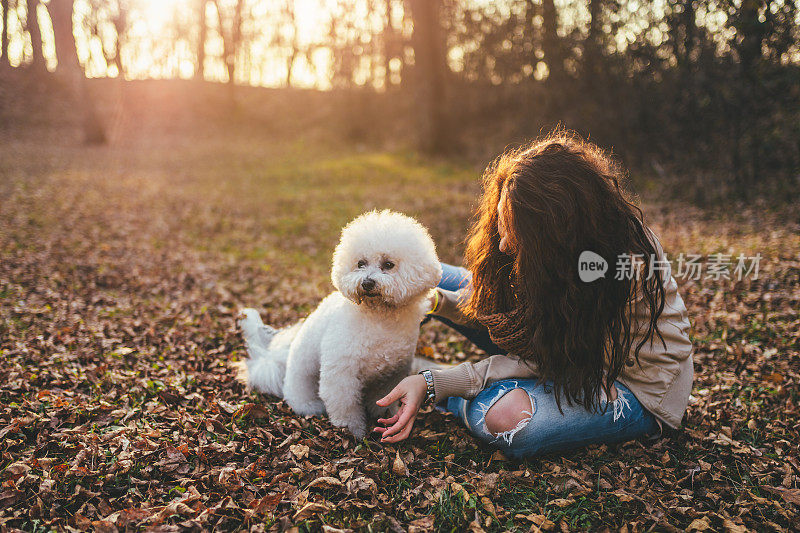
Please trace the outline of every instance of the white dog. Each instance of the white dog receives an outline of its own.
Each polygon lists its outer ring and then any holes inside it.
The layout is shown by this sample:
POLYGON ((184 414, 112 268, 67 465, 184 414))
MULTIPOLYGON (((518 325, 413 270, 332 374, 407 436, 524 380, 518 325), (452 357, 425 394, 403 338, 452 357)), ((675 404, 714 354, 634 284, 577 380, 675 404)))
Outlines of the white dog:
POLYGON ((401 214, 385 210, 369 212, 355 219, 344 228, 334 254, 331 278, 336 291, 327 296, 305 320, 281 330, 276 330, 263 324, 256 309, 245 309, 239 322, 250 358, 239 368, 245 372, 248 386, 265 393, 283 397, 294 411, 301 415, 328 414, 333 425, 347 428, 359 439, 366 434, 368 416, 374 419, 384 410, 374 404, 411 372, 421 319, 429 308, 429 295, 441 278, 441 269, 433 241, 425 228, 413 219, 401 214))

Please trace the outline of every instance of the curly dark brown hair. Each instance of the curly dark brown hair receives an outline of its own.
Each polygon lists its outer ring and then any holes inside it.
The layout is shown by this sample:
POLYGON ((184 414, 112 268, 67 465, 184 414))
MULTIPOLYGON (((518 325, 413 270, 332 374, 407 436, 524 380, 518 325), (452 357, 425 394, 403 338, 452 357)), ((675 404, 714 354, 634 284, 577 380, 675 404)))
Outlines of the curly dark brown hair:
POLYGON ((563 399, 598 410, 601 389, 610 397, 611 388, 627 361, 637 361, 643 344, 657 337, 664 343, 656 323, 664 307, 664 281, 660 275, 647 276, 653 256, 658 257, 655 242, 643 221, 643 214, 621 187, 626 174, 601 149, 570 132, 557 131, 523 148, 504 153, 488 167, 483 176, 483 196, 466 244, 466 265, 472 274, 472 292, 462 307, 466 315, 486 324, 494 343, 534 365, 540 378, 552 381, 559 410, 563 399), (592 282, 581 282, 578 273, 578 258, 584 250, 591 250, 609 261, 609 274, 592 282), (613 270, 620 255, 641 256, 640 275, 616 279, 613 270), (649 309, 649 324, 638 324, 631 318, 636 300, 641 297, 649 309), (499 250, 498 216, 502 216, 511 253, 504 253, 499 250), (504 206, 497 207, 503 193, 504 206))

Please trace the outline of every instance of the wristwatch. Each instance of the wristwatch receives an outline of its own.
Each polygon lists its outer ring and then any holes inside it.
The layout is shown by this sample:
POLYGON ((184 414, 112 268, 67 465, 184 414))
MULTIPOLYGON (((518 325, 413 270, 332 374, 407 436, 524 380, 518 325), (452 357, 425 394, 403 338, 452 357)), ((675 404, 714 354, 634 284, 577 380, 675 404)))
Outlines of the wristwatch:
POLYGON ((422 405, 432 404, 435 399, 435 393, 433 376, 431 370, 423 370, 418 373, 421 374, 425 380, 427 389, 426 390, 426 398, 422 405))

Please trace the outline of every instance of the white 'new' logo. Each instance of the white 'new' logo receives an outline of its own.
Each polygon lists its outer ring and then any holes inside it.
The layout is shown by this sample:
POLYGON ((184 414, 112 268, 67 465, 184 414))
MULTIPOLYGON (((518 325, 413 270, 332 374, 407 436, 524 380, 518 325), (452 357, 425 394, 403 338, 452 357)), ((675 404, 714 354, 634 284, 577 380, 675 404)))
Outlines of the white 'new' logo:
POLYGON ((586 282, 592 282, 604 276, 608 269, 608 263, 603 257, 594 252, 586 250, 581 253, 578 260, 578 271, 581 281, 586 282))

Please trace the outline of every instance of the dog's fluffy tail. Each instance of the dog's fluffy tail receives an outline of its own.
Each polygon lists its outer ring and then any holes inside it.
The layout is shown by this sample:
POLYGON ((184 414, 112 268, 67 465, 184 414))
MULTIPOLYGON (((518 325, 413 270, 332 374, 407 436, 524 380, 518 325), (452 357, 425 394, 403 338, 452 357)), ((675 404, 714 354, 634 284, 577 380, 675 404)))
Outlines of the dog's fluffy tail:
POLYGON ((240 379, 249 387, 264 393, 282 397, 283 384, 290 345, 297 331, 299 324, 277 330, 263 323, 256 309, 245 309, 239 322, 249 357, 246 361, 236 364, 240 379))

